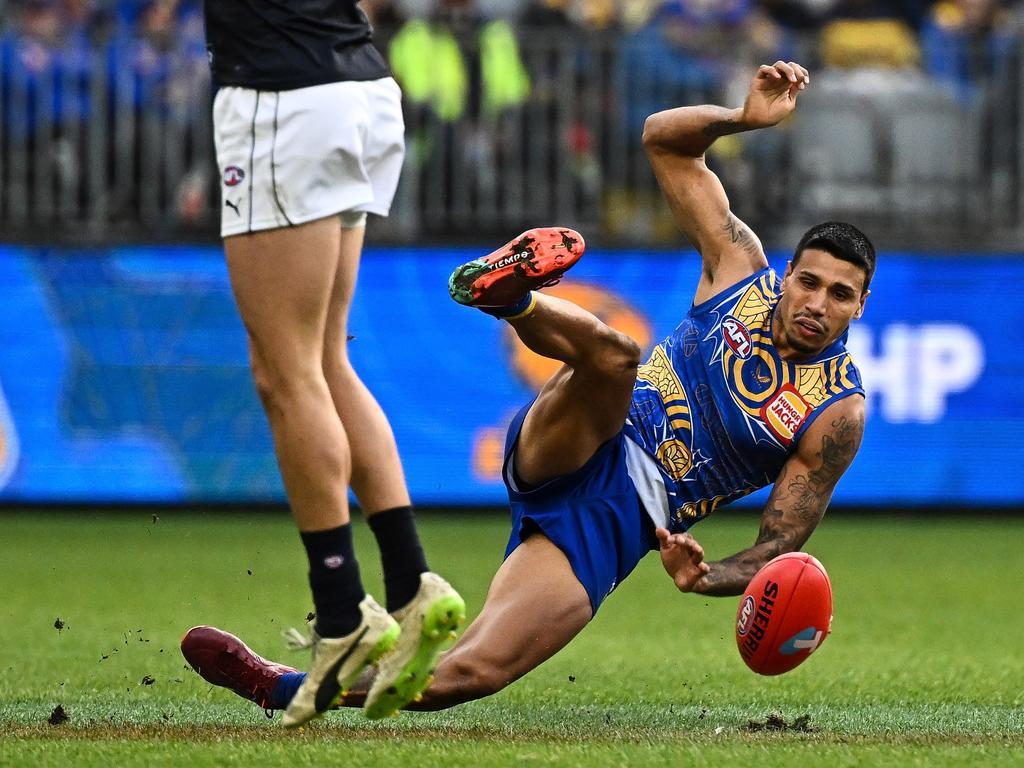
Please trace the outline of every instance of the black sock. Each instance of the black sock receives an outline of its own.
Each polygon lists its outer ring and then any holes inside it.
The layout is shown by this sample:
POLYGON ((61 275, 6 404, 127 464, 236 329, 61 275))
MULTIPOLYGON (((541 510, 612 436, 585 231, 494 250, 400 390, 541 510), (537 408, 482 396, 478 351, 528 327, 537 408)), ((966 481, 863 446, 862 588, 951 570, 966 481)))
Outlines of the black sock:
POLYGON ((420 575, 428 570, 424 553, 419 540, 411 507, 405 506, 384 511, 368 516, 367 521, 375 536, 380 549, 385 585, 387 611, 392 612, 402 607, 412 600, 420 586, 420 575))
POLYGON ((350 523, 333 529, 311 532, 300 532, 310 563, 309 579, 316 613, 315 631, 322 637, 341 637, 350 633, 358 627, 362 619, 359 604, 365 596, 354 551, 350 523))

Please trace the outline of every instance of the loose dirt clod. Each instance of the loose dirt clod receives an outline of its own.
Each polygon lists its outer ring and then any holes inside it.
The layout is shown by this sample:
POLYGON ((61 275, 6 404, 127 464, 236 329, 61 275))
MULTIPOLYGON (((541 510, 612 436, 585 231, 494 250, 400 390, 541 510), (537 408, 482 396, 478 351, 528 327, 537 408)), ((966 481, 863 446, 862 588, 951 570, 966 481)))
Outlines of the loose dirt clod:
POLYGON ((788 731, 803 732, 807 733, 816 731, 817 729, 810 725, 810 718, 807 713, 796 718, 791 722, 787 722, 782 716, 775 714, 770 714, 764 722, 749 720, 746 729, 751 732, 766 731, 778 731, 783 732, 788 731))

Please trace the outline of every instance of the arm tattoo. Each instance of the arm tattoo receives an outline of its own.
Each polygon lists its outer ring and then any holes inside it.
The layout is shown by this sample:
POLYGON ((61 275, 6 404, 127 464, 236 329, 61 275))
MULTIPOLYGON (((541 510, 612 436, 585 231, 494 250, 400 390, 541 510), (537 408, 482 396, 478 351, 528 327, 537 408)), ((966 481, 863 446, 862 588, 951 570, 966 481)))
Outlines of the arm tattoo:
POLYGON ((761 566, 774 557, 797 549, 805 543, 823 515, 837 481, 850 464, 859 446, 863 430, 863 420, 843 417, 832 422, 832 431, 823 436, 819 453, 820 465, 805 474, 799 471, 792 474, 785 466, 776 482, 765 508, 758 536, 753 546, 721 561, 710 563, 711 570, 703 579, 702 593, 712 595, 740 595, 761 566))
POLYGON ((705 136, 718 137, 738 133, 747 130, 747 126, 737 121, 729 119, 724 119, 711 122, 704 127, 702 132, 705 136))
POLYGON ((727 217, 725 224, 722 226, 722 230, 728 234, 732 244, 737 244, 746 252, 750 255, 756 257, 760 255, 760 246, 750 230, 734 216, 730 213, 727 217))

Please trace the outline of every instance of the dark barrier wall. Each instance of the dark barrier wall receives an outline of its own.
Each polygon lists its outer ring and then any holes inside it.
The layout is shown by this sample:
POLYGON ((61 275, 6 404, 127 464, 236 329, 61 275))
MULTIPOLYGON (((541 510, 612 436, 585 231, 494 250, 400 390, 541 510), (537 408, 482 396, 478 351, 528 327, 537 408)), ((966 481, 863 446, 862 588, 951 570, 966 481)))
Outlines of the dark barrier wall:
MULTIPOLYGON (((75 502, 277 501, 283 498, 268 431, 249 377, 245 336, 237 318, 219 248, 127 248, 86 252, 0 247, 0 501, 75 502)), ((850 345, 869 389, 869 421, 862 451, 837 491, 836 502, 852 504, 1024 504, 1024 349, 1016 337, 1024 322, 1024 257, 939 257, 883 253, 864 319, 851 328, 850 345)), ((445 293, 451 267, 475 255, 475 251, 396 249, 368 251, 351 320, 351 356, 392 419, 415 500, 421 504, 503 503, 505 496, 498 475, 505 424, 553 369, 521 347, 503 323, 454 304, 445 293)), ((699 264, 692 253, 591 252, 554 291, 583 305, 649 347, 673 329, 690 304, 699 264)))

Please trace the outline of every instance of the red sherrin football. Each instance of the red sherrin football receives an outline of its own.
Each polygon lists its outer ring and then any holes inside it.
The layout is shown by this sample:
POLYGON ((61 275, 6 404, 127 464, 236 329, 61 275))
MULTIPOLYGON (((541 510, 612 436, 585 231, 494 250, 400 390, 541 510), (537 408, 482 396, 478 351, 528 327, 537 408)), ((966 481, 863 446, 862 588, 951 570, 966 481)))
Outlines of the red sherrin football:
POLYGON ((749 584, 739 604, 736 625, 736 639, 741 657, 750 669, 762 675, 778 675, 797 667, 825 640, 831 630, 832 610, 832 596, 830 580, 822 564, 811 555, 801 552, 793 552, 776 557, 760 569, 749 584))

